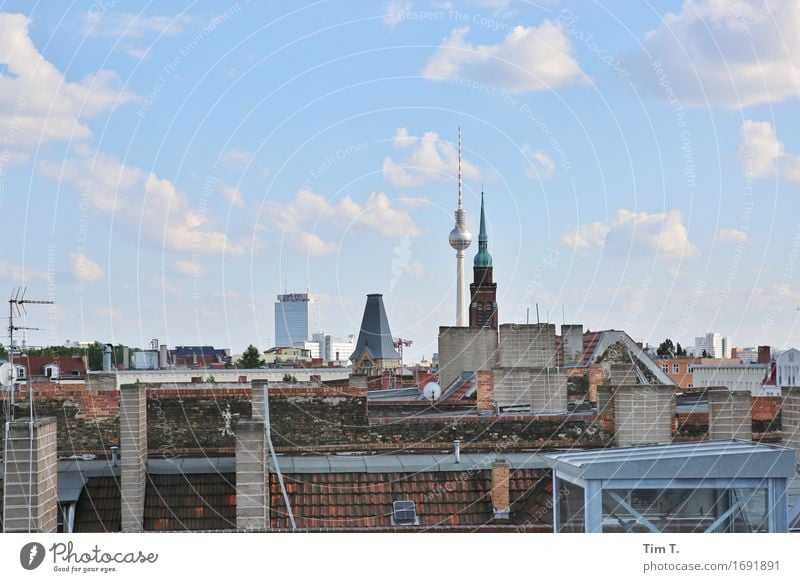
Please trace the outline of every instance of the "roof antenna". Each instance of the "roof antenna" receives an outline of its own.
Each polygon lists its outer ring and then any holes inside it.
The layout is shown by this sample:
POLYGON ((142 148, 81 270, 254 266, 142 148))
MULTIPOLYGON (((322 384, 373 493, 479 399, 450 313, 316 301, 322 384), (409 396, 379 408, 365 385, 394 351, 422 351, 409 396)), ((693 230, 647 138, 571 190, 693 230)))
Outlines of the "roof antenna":
POLYGON ((536 307, 536 311, 537 325, 540 324, 539 314, 539 310, 538 301, 535 305, 536 307))
POLYGON ((462 157, 461 134, 461 128, 459 125, 458 130, 458 209, 461 210, 463 209, 462 198, 462 157))

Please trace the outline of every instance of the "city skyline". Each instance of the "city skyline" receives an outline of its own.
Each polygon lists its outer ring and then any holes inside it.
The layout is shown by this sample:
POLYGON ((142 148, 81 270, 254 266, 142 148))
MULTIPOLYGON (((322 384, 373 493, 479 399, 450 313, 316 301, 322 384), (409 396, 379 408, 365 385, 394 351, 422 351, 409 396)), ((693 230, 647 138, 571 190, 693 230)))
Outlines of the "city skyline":
POLYGON ((435 353, 438 326, 454 324, 455 279, 448 239, 458 187, 458 126, 464 129, 462 170, 463 202, 470 232, 477 232, 481 189, 485 190, 500 322, 524 322, 538 303, 542 320, 584 324, 587 329, 621 329, 653 345, 668 337, 687 346, 704 330, 720 330, 738 346, 791 346, 798 342, 797 231, 800 138, 789 131, 797 104, 796 69, 776 38, 794 39, 800 13, 791 2, 771 2, 776 20, 765 20, 746 3, 736 11, 714 2, 697 2, 696 13, 676 0, 659 9, 626 5, 614 11, 570 1, 536 6, 475 2, 445 10, 419 1, 344 7, 340 24, 330 28, 324 12, 307 6, 197 3, 181 13, 143 3, 95 9, 6 2, 0 15, 0 202, 12 241, 0 262, 0 282, 6 289, 25 284, 31 297, 56 300, 56 307, 32 310, 22 324, 45 329, 27 333, 28 344, 61 344, 68 338, 144 346, 154 336, 172 345, 262 346, 274 335, 273 296, 302 282, 318 292, 323 329, 337 336, 357 335, 365 295, 382 292, 394 334, 414 339, 410 361, 435 353), (770 74, 748 74, 760 54, 774 56, 770 74), (755 57, 738 51, 741 33, 752 43, 755 57), (684 49, 694 56, 691 75, 677 55, 684 49))

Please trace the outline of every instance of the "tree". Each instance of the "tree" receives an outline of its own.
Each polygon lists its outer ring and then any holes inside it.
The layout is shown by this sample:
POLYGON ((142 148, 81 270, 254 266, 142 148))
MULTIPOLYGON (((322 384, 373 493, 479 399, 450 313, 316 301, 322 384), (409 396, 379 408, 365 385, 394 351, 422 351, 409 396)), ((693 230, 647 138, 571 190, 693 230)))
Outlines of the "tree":
POLYGON ((252 369, 264 367, 264 361, 261 357, 260 351, 252 343, 243 353, 238 363, 238 367, 246 369, 252 369))
POLYGON ((657 355, 661 357, 675 357, 676 353, 675 347, 671 339, 668 338, 660 344, 657 350, 657 355))
POLYGON ((286 383, 296 383, 297 381, 296 377, 292 374, 286 373, 283 378, 283 382, 286 383))
POLYGON ((682 347, 680 343, 678 341, 676 348, 676 355, 679 357, 685 357, 687 354, 686 350, 682 347))
POLYGON ((704 358, 708 358, 710 357, 706 349, 703 349, 702 352, 701 356, 704 358))

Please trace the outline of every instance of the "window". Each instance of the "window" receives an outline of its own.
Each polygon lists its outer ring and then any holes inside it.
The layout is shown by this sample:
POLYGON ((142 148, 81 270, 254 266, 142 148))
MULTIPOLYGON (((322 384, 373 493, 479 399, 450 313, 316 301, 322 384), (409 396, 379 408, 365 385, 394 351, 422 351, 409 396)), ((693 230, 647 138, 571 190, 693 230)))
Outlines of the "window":
POLYGON ((392 515, 392 525, 418 525, 419 521, 416 512, 415 502, 410 500, 399 500, 393 502, 392 515))
POLYGON ((678 363, 674 363, 672 369, 673 367, 673 372, 674 374, 678 374, 680 371, 680 366, 678 363))
POLYGON ((663 364, 662 367, 662 371, 665 373, 669 373, 669 364, 663 364))
POLYGON ((25 379, 26 377, 26 370, 24 366, 17 366, 17 379, 25 379))

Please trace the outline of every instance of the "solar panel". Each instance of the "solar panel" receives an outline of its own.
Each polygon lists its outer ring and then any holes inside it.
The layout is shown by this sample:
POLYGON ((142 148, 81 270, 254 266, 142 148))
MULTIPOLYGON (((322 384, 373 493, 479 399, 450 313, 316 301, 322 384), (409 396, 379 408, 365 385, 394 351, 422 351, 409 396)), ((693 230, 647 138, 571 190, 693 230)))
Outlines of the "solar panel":
POLYGON ((405 525, 406 524, 415 524, 417 520, 415 502, 408 500, 393 501, 393 520, 395 524, 405 525))

